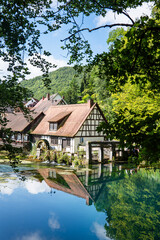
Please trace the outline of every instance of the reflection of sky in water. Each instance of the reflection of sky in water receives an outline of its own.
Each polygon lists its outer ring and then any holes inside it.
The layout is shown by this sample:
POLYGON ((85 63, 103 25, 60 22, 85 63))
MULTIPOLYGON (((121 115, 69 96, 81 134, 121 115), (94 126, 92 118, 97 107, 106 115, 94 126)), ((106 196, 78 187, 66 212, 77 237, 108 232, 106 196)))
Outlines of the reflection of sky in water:
POLYGON ((33 232, 35 233, 31 233, 27 235, 22 236, 19 238, 18 236, 16 240, 44 240, 47 238, 42 237, 40 233, 41 232, 33 232))
MULTIPOLYGON (((0 180, 0 190, 1 194, 5 194, 10 195, 14 192, 15 189, 22 188, 26 189, 29 193, 34 194, 42 193, 44 192, 48 192, 50 191, 50 187, 46 184, 44 180, 42 182, 38 182, 38 180, 28 179, 25 181, 24 182, 16 178, 16 174, 10 174, 9 177, 8 182, 1 182, 0 180)), ((3 179, 3 174, 0 174, 0 178, 2 177, 3 179)))
POLYGON ((103 225, 98 224, 100 223, 94 222, 92 228, 92 232, 96 234, 97 238, 100 240, 110 240, 110 238, 106 237, 106 233, 103 225))
POLYGON ((87 239, 96 240, 96 239, 103 240, 108 240, 105 236, 104 230, 105 218, 105 213, 97 212, 94 205, 88 206, 86 204, 86 199, 81 198, 55 189, 51 194, 51 189, 44 180, 40 181, 30 174, 30 175, 25 174, 25 181, 20 181, 21 172, 15 173, 5 166, 4 171, 0 170, 0 204, 1 208, 0 221, 1 226, 0 231, 0 240, 65 240, 69 239, 70 240, 74 239, 79 240, 87 239))
POLYGON ((59 223, 55 214, 55 213, 52 212, 50 215, 50 217, 48 221, 48 224, 49 226, 53 231, 57 229, 60 229, 60 223, 59 223))

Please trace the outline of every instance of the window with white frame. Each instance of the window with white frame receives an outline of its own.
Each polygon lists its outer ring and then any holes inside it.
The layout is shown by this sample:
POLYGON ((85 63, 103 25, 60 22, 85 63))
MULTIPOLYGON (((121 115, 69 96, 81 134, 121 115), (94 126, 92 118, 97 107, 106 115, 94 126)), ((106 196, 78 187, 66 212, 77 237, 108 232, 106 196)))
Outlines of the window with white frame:
POLYGON ((58 145, 58 137, 51 136, 51 144, 56 145, 58 145))
POLYGON ((24 137, 24 141, 28 141, 28 136, 29 138, 28 134, 25 134, 24 137))
POLYGON ((22 137, 20 133, 18 133, 17 136, 17 140, 20 141, 22 140, 22 137))
POLYGON ((50 122, 49 125, 49 130, 52 131, 57 131, 58 127, 58 123, 50 122))

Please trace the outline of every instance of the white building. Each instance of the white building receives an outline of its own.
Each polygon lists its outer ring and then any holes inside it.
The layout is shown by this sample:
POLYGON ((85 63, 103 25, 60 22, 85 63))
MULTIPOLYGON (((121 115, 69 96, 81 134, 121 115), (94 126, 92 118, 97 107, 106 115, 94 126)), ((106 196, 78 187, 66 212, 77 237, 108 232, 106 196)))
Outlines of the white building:
POLYGON ((60 151, 64 150, 64 151, 72 153, 76 153, 79 147, 81 146, 85 148, 87 141, 104 141, 105 136, 102 131, 98 133, 97 130, 98 125, 102 122, 107 122, 104 116, 97 103, 93 103, 90 99, 87 103, 82 104, 60 105, 56 106, 52 106, 45 112, 45 116, 38 125, 32 133, 33 140, 34 144, 37 140, 43 139, 47 140, 51 148, 60 151))

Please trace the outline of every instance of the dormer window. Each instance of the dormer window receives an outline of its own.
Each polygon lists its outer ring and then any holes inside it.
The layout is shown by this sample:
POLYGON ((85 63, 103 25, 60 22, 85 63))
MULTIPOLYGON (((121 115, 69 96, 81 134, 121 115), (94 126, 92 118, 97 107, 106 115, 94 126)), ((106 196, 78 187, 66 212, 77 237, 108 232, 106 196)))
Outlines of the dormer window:
POLYGON ((49 130, 52 131, 57 131, 58 127, 58 123, 54 122, 50 122, 49 125, 49 130))
POLYGON ((59 128, 63 125, 71 113, 72 112, 62 112, 56 115, 51 119, 47 122, 49 122, 49 130, 52 131, 57 131, 58 129, 59 128))

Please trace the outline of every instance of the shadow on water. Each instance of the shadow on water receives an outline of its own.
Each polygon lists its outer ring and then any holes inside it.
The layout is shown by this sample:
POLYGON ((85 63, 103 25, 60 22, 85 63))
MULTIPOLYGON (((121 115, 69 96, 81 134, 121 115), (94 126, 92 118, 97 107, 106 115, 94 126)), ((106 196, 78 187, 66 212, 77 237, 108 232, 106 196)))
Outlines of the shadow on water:
POLYGON ((69 170, 65 170, 59 167, 55 168, 48 166, 38 167, 38 169, 13 166, 12 170, 21 181, 26 181, 28 178, 33 177, 40 181, 44 180, 51 190, 51 192, 57 190, 85 199, 87 205, 95 206, 97 212, 101 212, 105 213, 106 221, 104 226, 105 234, 101 240, 105 239, 126 240, 143 239, 149 240, 154 239, 160 239, 160 169, 152 168, 130 168, 126 165, 118 165, 110 163, 111 164, 97 165, 87 168, 82 168, 76 171, 70 168, 69 170))

